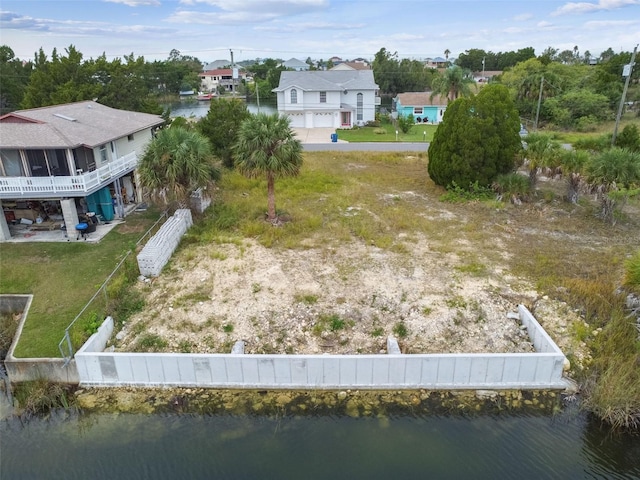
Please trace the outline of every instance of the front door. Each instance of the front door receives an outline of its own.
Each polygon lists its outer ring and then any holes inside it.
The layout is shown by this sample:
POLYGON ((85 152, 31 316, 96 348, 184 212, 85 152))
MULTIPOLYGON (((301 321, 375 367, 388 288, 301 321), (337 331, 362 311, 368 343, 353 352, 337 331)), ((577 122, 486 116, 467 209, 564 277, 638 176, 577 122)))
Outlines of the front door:
POLYGON ((343 127, 346 126, 350 127, 351 125, 351 112, 341 112, 341 123, 343 127))

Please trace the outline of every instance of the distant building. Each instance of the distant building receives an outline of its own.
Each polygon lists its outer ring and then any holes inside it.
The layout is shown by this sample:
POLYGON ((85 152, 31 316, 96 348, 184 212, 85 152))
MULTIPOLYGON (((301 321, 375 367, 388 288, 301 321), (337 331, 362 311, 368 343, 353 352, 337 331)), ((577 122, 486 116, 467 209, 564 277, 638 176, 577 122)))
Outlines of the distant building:
POLYGON ((380 104, 378 93, 379 86, 375 83, 373 70, 330 70, 326 71, 310 71, 304 72, 282 71, 279 86, 272 91, 277 93, 278 112, 289 117, 292 127, 313 128, 350 128, 356 125, 363 125, 375 119, 376 106, 380 104))
POLYGON ((281 66, 296 71, 304 71, 309 70, 309 64, 306 63, 299 60, 295 58, 292 58, 282 63, 281 66))
POLYGON ((438 124, 441 122, 448 103, 447 98, 439 95, 432 96, 432 92, 408 92, 398 94, 394 99, 395 108, 397 115, 408 116, 413 116, 415 123, 438 124))
POLYGON ((246 79, 246 72, 238 69, 238 76, 236 80, 233 79, 233 69, 228 68, 226 69, 220 69, 203 71, 199 74, 201 83, 201 92, 216 92, 219 86, 223 87, 227 91, 231 92, 236 89, 242 79, 246 79))

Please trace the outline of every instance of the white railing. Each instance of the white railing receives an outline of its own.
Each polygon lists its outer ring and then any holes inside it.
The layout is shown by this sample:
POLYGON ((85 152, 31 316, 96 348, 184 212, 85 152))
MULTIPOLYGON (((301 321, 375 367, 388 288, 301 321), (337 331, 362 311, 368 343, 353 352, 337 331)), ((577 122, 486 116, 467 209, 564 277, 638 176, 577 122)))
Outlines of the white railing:
POLYGON ((122 173, 133 169, 137 166, 138 160, 136 153, 132 152, 93 171, 75 176, 27 177, 0 177, 0 198, 13 198, 20 196, 35 195, 39 196, 52 194, 63 195, 72 195, 87 193, 108 181, 119 177, 122 173))

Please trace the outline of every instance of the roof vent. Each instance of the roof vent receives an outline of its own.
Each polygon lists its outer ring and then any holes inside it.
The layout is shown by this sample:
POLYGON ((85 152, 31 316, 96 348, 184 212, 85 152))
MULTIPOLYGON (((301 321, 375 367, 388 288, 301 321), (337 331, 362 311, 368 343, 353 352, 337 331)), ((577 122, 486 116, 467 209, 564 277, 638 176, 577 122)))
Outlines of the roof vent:
POLYGON ((54 113, 53 115, 57 117, 68 121, 74 122, 78 121, 76 119, 59 113, 54 113))

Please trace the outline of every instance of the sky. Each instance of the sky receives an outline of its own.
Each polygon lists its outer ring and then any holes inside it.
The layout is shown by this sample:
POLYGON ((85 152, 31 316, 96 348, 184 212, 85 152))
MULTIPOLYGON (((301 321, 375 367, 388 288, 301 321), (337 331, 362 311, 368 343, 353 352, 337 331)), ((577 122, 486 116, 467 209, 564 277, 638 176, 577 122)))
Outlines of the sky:
POLYGON ((61 54, 71 44, 88 59, 104 54, 110 59, 133 53, 150 61, 167 59, 171 50, 176 49, 183 55, 193 56, 206 63, 219 59, 229 59, 232 49, 235 61, 268 58, 328 59, 334 55, 346 60, 360 57, 371 60, 382 47, 402 58, 422 59, 444 55, 448 49, 452 58, 472 48, 495 52, 534 47, 537 56, 549 46, 561 50, 578 48, 581 54, 588 50, 594 57, 610 47, 616 52, 633 50, 640 40, 640 0, 591 0, 574 2, 537 0, 519 1, 493 0, 172 0, 0 0, 0 44, 9 46, 18 58, 30 60, 41 47, 49 58, 55 47, 61 54))

